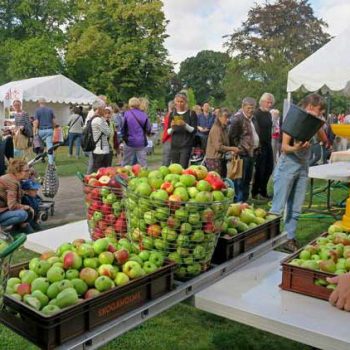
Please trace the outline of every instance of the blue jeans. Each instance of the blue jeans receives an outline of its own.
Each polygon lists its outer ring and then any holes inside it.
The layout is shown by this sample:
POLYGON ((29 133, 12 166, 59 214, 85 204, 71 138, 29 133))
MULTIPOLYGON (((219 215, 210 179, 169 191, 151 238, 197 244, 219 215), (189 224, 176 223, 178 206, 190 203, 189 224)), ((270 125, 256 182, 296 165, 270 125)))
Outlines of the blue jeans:
POLYGON ((68 138, 69 146, 69 155, 72 155, 73 151, 73 146, 76 139, 76 156, 79 157, 80 153, 81 140, 82 134, 80 133, 75 133, 69 132, 68 138))
POLYGON ((274 214, 281 215, 286 207, 285 224, 285 229, 287 232, 288 239, 294 239, 299 216, 300 216, 306 193, 308 180, 308 159, 305 159, 305 162, 298 161, 296 158, 282 154, 276 167, 274 175, 274 195, 270 212, 274 214))
POLYGON ((28 218, 28 214, 25 210, 21 209, 17 209, 19 210, 8 210, 0 214, 0 225, 3 226, 7 226, 19 224, 24 223, 28 218))
MULTIPOLYGON (((53 147, 53 129, 46 129, 40 130, 39 128, 39 135, 41 139, 45 142, 48 151, 49 150, 53 147)), ((54 159, 53 150, 51 154, 48 154, 48 160, 49 164, 54 164, 54 159)))
POLYGON ((245 202, 247 201, 249 197, 249 193, 250 183, 252 179, 253 170, 254 166, 255 159, 254 157, 242 156, 241 158, 243 161, 243 167, 242 178, 234 181, 235 195, 234 201, 237 202, 245 202))

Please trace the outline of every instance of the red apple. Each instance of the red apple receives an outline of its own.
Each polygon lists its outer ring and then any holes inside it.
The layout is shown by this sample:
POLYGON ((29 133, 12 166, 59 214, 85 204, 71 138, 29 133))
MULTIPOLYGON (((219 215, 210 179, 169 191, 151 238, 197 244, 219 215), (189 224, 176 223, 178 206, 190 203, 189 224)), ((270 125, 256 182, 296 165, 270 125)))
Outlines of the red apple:
POLYGON ((110 204, 104 203, 101 207, 100 211, 105 215, 107 214, 111 214, 112 212, 112 205, 110 204))
POLYGON ((153 225, 148 226, 147 231, 148 235, 153 237, 157 237, 159 236, 161 232, 161 228, 160 226, 156 224, 151 224, 153 225))
POLYGON ((132 171, 135 176, 139 176, 138 175, 140 172, 142 168, 140 165, 141 164, 136 164, 132 166, 132 171))
POLYGON ((172 194, 174 190, 174 187, 172 183, 170 182, 164 182, 161 186, 160 188, 164 190, 169 194, 172 194))
POLYGON ((121 265, 125 263, 128 260, 129 256, 129 251, 123 248, 114 253, 114 256, 117 263, 121 265))

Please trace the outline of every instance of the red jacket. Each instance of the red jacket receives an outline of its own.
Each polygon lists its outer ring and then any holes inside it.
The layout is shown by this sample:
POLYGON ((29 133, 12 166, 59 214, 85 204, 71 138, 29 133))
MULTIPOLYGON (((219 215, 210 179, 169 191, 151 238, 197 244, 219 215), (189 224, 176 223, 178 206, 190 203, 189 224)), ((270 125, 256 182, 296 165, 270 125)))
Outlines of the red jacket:
POLYGON ((165 115, 164 120, 163 131, 162 142, 162 143, 169 142, 171 142, 171 135, 168 134, 167 131, 170 127, 169 123, 170 121, 170 116, 171 112, 169 112, 165 115))

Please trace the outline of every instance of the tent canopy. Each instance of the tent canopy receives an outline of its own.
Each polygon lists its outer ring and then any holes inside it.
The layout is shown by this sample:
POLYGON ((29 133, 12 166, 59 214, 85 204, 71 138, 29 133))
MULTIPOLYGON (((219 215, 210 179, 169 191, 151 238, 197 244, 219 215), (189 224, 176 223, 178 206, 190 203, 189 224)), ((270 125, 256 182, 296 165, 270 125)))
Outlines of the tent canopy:
POLYGON ((69 104, 90 104, 97 99, 97 96, 66 77, 62 75, 54 75, 52 76, 48 76, 28 79, 10 82, 1 86, 0 87, 0 101, 3 101, 6 93, 11 89, 16 88, 22 91, 23 95, 23 101, 29 101, 36 102, 40 98, 45 98, 47 102, 69 104))
POLYGON ((350 47, 349 43, 350 33, 350 27, 339 35, 334 38, 291 70, 288 72, 287 92, 290 93, 299 89, 313 92, 319 90, 335 92, 341 92, 342 94, 350 96, 350 47))

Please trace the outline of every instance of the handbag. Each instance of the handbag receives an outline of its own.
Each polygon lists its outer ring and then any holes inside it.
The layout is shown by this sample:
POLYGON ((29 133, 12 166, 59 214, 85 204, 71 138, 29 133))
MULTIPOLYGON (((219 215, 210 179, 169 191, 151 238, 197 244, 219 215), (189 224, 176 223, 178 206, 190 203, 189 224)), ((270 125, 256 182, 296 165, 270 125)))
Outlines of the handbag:
POLYGON ((13 142, 15 149, 20 150, 24 150, 28 148, 28 137, 25 136, 19 128, 18 130, 16 130, 13 136, 13 142))
POLYGON ((228 178, 232 180, 234 180, 241 179, 243 175, 243 161, 238 155, 234 155, 236 156, 233 156, 228 166, 227 175, 228 178))
POLYGON ((44 145, 42 140, 39 134, 35 134, 33 138, 33 148, 34 152, 39 153, 43 152, 44 150, 44 145))
POLYGON ((48 164, 44 177, 43 182, 42 192, 44 196, 50 198, 54 198, 58 191, 59 185, 59 179, 57 173, 56 167, 52 164, 48 164))

